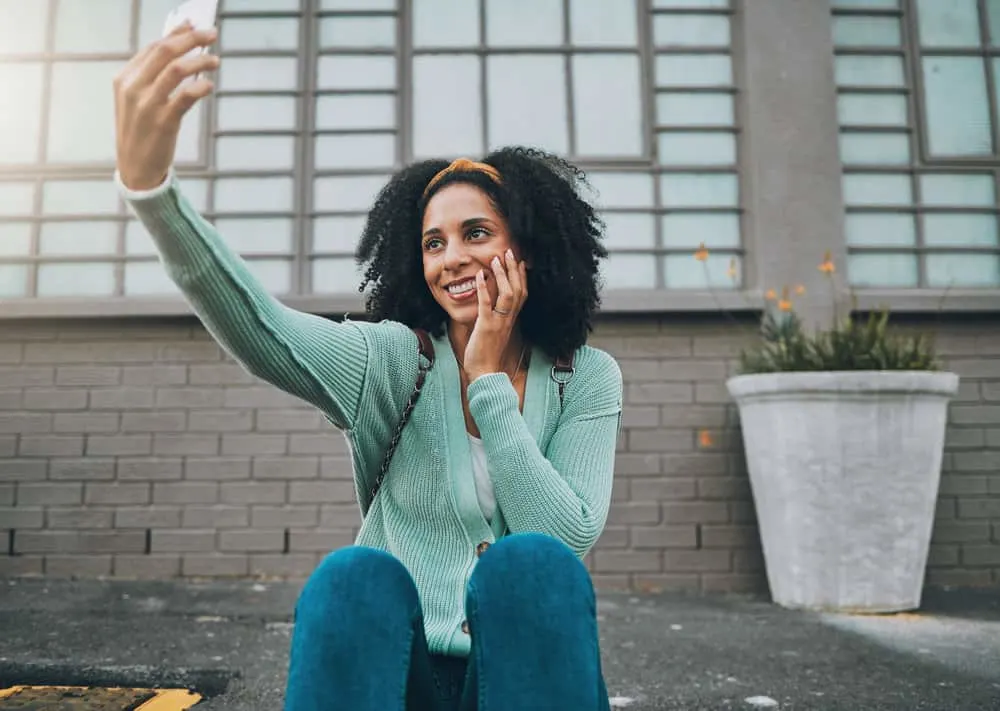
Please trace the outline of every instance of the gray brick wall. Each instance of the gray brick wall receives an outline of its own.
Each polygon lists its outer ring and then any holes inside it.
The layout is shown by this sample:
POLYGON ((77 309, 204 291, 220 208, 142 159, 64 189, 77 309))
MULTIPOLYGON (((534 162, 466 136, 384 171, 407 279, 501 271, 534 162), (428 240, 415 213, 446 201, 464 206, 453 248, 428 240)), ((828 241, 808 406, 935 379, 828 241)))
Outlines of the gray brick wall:
MULTIPOLYGON (((0 535, 0 575, 105 576, 165 578, 175 576, 250 576, 303 577, 326 552, 351 543, 359 522, 345 443, 318 413, 242 372, 191 319, 147 322, 8 322, 0 324, 0 535)), ((760 591, 766 584, 735 410, 723 387, 744 332, 718 319, 668 317, 605 318, 592 340, 618 357, 626 380, 626 403, 612 507, 606 532, 587 562, 599 587, 643 590, 760 591)), ((933 585, 1000 585, 1000 335, 987 317, 938 324, 940 352, 964 380, 952 409, 928 580, 933 585)))

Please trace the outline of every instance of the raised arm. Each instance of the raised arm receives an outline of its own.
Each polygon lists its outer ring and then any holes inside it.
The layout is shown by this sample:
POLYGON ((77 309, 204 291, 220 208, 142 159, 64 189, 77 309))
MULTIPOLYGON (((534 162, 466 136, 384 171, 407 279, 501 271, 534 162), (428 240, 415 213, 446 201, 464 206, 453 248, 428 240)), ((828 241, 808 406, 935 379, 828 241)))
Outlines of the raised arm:
POLYGON ((181 26, 170 35, 147 46, 129 62, 115 80, 117 159, 116 177, 120 189, 153 238, 165 268, 214 338, 250 373, 322 409, 338 427, 353 427, 368 364, 368 349, 362 328, 349 323, 341 324, 290 309, 269 294, 240 257, 227 246, 212 225, 199 215, 181 193, 171 167, 181 120, 194 103, 210 93, 212 85, 206 77, 191 78, 218 66, 218 58, 207 53, 188 57, 190 50, 214 43, 215 31, 197 31, 181 26))

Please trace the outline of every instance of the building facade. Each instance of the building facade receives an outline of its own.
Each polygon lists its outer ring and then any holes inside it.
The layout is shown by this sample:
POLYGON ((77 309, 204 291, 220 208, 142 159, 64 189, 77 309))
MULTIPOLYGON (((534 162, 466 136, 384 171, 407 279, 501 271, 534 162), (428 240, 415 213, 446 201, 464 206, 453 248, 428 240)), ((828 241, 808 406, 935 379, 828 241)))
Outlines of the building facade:
MULTIPOLYGON (((176 158, 183 188, 270 290, 294 307, 332 316, 362 311, 353 248, 372 197, 394 169, 421 157, 477 156, 502 144, 532 144, 568 156, 587 170, 608 228, 604 307, 592 341, 618 357, 626 380, 626 401, 610 523, 587 563, 601 588, 759 590, 766 585, 735 409, 723 386, 767 290, 802 285, 794 305, 810 322, 824 322, 855 295, 860 309, 889 305, 901 326, 933 331, 943 358, 964 380, 953 406, 927 583, 935 585, 1000 585, 1000 243, 997 227, 1000 156, 1000 4, 989 0, 341 0, 222 0, 216 94, 186 117, 176 158), (828 253, 838 267, 836 290, 816 268, 828 253)), ((114 157, 112 76, 137 49, 158 36, 173 0, 0 0, 0 532, 0 574, 115 576, 305 576, 327 551, 350 543, 359 522, 344 439, 315 412, 245 374, 208 337, 165 276, 147 235, 119 199, 110 180, 114 157)))

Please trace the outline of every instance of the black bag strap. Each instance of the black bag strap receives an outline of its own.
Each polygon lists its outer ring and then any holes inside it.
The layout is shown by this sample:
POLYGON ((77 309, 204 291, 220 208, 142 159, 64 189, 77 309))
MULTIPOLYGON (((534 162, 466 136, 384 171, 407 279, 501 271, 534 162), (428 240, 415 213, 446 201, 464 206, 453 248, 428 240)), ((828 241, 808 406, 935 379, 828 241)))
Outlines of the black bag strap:
POLYGON ((433 343, 427 332, 421 329, 413 329, 418 341, 420 358, 418 359, 419 367, 417 379, 413 390, 403 410, 382 460, 377 478, 369 492, 368 504, 364 508, 365 514, 370 507, 381 487, 402 434, 404 428, 409 419, 419 397, 427 375, 434 363, 435 355, 433 343))
POLYGON ((565 387, 575 373, 574 360, 573 353, 568 357, 559 357, 554 363, 551 370, 551 377, 558 385, 558 389, 560 401, 560 408, 563 404, 565 387))

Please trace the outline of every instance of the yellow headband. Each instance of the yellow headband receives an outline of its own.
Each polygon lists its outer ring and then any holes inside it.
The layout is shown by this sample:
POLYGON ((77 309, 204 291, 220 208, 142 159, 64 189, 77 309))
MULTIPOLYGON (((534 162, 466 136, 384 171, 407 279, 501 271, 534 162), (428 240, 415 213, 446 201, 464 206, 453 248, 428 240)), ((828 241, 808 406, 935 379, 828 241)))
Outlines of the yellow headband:
POLYGON ((495 183, 499 185, 503 182, 499 172, 496 168, 485 163, 473 161, 467 158, 458 158, 445 168, 436 174, 429 182, 424 191, 423 195, 424 199, 432 189, 447 175, 454 172, 480 172, 486 175, 495 183))

